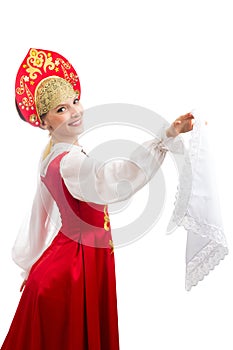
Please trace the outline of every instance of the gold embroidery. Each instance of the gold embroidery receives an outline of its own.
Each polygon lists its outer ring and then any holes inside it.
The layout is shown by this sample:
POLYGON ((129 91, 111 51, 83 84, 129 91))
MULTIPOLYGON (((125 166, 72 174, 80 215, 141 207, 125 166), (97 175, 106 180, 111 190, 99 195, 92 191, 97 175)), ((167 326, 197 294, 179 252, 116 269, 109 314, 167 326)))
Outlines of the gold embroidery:
POLYGON ((67 81, 62 78, 55 76, 51 76, 53 77, 46 78, 40 82, 37 87, 35 93, 35 99, 37 111, 39 116, 46 114, 50 110, 54 108, 62 102, 68 99, 73 97, 77 94, 74 90, 72 85, 67 81))
POLYGON ((109 216, 107 212, 107 207, 105 204, 104 209, 104 229, 107 231, 109 231, 109 223, 110 221, 109 216))
POLYGON ((16 89, 16 93, 20 95, 21 95, 23 94, 25 90, 25 86, 24 82, 25 80, 25 76, 22 76, 20 80, 20 87, 17 87, 16 89))
POLYGON ((25 93, 26 93, 27 96, 23 97, 21 102, 19 104, 23 110, 24 109, 29 110, 29 109, 34 110, 34 100, 33 95, 30 90, 27 86, 26 83, 28 80, 26 76, 22 76, 20 80, 20 87, 17 88, 16 91, 17 94, 21 95, 25 93))
POLYGON ((48 57, 45 52, 41 51, 37 51, 36 49, 31 49, 30 52, 29 56, 27 59, 27 68, 26 70, 29 74, 30 79, 36 79, 37 77, 37 73, 42 74, 42 71, 41 69, 42 67, 45 73, 48 67, 51 71, 55 68, 55 64, 52 61, 52 57, 50 53, 48 53, 48 57))
MULTIPOLYGON (((71 72, 70 74, 67 73, 67 69, 68 71, 71 67, 71 66, 69 62, 65 62, 62 58, 57 58, 55 62, 56 66, 62 65, 61 66, 64 75, 64 79, 65 79, 69 82, 74 86, 75 86, 78 81, 78 76, 71 72)), ((59 69, 58 67, 57 69, 59 69)))
POLYGON ((34 105, 34 101, 33 96, 29 89, 26 85, 25 83, 25 88, 27 96, 28 97, 24 97, 22 100, 23 105, 27 107, 30 107, 34 105))
POLYGON ((37 116, 35 114, 31 114, 33 115, 30 115, 29 119, 31 123, 35 123, 37 120, 37 116))
POLYGON ((31 49, 25 63, 22 65, 26 72, 20 79, 19 85, 16 89, 16 93, 19 95, 25 95, 19 103, 19 106, 24 110, 36 110, 38 114, 37 121, 34 121, 34 115, 31 116, 30 120, 35 124, 41 123, 40 116, 47 113, 51 109, 55 108, 59 104, 67 99, 75 96, 80 97, 80 91, 76 91, 75 87, 79 80, 78 75, 73 72, 68 71, 73 68, 68 61, 64 61, 60 56, 53 61, 52 53, 34 49, 31 49), (40 82, 37 87, 35 93, 31 92, 28 86, 32 86, 36 83, 36 79, 42 77, 49 70, 54 71, 54 75, 51 75, 40 82), (63 71, 64 76, 62 79, 55 74, 61 70, 63 71), (48 80, 52 78, 54 80, 48 80))
POLYGON ((112 240, 109 240, 109 244, 111 249, 111 255, 114 251, 114 245, 112 240))

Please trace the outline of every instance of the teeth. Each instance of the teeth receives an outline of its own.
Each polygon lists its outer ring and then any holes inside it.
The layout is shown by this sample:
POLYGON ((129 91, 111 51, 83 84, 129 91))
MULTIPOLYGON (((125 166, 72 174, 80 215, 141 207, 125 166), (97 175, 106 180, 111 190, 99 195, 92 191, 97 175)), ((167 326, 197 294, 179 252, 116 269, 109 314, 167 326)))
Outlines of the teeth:
POLYGON ((78 125, 79 125, 81 121, 82 120, 78 120, 74 121, 75 122, 68 124, 71 125, 75 125, 73 126, 78 125))

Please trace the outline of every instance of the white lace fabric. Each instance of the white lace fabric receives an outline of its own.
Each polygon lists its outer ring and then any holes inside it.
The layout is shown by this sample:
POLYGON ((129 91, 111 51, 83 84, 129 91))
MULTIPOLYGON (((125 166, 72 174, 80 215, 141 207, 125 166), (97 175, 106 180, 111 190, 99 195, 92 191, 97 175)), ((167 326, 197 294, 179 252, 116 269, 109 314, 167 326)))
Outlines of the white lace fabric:
POLYGON ((219 202, 218 191, 216 182, 214 165, 208 143, 208 125, 197 116, 195 116, 195 122, 190 141, 189 146, 185 153, 183 170, 180 175, 178 188, 173 216, 168 227, 170 231, 172 225, 183 226, 187 232, 186 255, 186 272, 185 285, 187 292, 213 270, 228 253, 228 249, 221 216, 221 210, 219 202))

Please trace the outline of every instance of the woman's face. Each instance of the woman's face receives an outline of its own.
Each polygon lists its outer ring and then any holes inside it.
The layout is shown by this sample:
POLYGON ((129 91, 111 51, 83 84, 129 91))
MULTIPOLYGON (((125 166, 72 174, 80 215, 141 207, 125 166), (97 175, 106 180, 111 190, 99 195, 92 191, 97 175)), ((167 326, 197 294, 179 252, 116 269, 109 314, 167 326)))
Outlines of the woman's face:
POLYGON ((43 119, 43 127, 49 130, 55 142, 73 142, 77 140, 77 136, 83 132, 83 108, 81 104, 76 95, 72 98, 69 98, 65 101, 61 103, 55 108, 49 111, 43 119))

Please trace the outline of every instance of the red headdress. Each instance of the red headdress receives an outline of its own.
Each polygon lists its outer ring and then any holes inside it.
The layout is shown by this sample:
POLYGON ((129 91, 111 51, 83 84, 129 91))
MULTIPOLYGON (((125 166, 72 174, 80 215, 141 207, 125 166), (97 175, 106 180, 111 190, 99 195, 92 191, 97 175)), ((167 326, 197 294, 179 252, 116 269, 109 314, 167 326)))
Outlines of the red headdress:
POLYGON ((15 88, 16 103, 19 112, 25 120, 34 126, 40 126, 41 122, 41 116, 69 97, 75 93, 80 99, 81 90, 79 78, 75 70, 69 62, 61 55, 55 52, 31 48, 22 63, 18 71, 16 79, 15 88))

